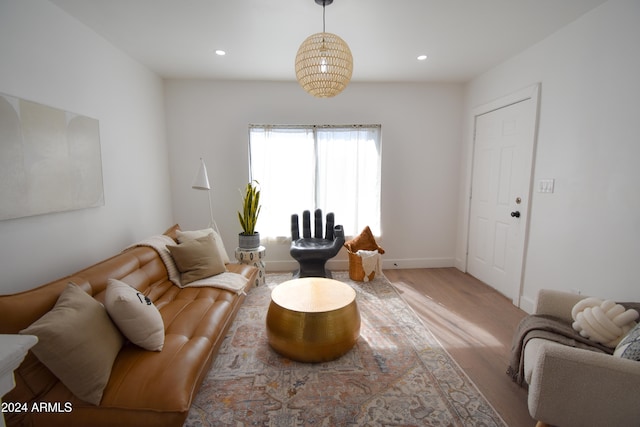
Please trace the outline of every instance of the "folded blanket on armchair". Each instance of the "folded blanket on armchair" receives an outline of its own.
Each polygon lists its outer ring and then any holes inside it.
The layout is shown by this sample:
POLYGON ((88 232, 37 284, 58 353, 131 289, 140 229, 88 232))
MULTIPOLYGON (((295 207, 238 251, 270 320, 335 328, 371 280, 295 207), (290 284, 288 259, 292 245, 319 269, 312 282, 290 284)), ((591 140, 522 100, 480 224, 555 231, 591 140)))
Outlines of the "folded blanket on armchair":
POLYGON ((613 354, 613 349, 599 344, 584 337, 574 330, 570 324, 552 316, 544 315, 529 315, 521 321, 513 337, 510 362, 507 372, 516 383, 525 388, 528 388, 524 376, 524 347, 529 340, 535 338, 541 338, 577 348, 610 354, 613 354))

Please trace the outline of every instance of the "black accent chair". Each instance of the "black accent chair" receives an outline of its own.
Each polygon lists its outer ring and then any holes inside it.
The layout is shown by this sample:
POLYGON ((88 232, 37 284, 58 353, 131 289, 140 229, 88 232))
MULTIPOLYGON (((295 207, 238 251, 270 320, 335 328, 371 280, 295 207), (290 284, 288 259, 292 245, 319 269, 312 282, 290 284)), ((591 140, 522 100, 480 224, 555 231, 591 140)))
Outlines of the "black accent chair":
POLYGON ((342 225, 335 225, 334 213, 328 213, 326 216, 325 238, 322 237, 322 210, 316 209, 314 213, 314 236, 311 235, 310 211, 306 210, 303 213, 303 234, 300 238, 298 214, 293 214, 291 218, 291 223, 292 241, 290 251, 291 256, 299 263, 299 270, 295 277, 331 277, 330 272, 324 268, 327 261, 337 255, 345 242, 344 235, 344 231, 342 225))

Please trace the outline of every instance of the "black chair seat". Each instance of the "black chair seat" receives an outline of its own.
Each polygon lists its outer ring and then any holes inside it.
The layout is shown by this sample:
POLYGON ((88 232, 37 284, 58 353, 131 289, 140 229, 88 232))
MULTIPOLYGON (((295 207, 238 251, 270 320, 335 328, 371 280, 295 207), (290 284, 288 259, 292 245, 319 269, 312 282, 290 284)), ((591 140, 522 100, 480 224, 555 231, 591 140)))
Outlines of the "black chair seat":
POLYGON ((309 238, 305 239, 299 239, 293 243, 296 250, 304 251, 307 250, 316 250, 326 248, 330 246, 332 242, 325 239, 309 238))

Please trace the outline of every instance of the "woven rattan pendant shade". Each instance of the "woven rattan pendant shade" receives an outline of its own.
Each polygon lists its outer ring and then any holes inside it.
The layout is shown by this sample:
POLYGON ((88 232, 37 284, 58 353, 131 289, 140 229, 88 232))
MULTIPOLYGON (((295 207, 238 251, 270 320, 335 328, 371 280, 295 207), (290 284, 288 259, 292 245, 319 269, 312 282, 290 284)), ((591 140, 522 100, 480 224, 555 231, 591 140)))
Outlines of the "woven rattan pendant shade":
POLYGON ((302 43, 297 52, 295 64, 296 78, 305 91, 314 96, 322 98, 332 97, 342 92, 351 79, 353 68, 353 60, 351 52, 345 41, 335 34, 324 32, 311 35, 302 43))
POLYGON ((342 92, 350 81, 353 69, 353 58, 349 47, 345 41, 335 34, 326 32, 325 27, 325 6, 332 4, 334 0, 314 0, 316 4, 323 6, 323 32, 314 34, 308 37, 300 46, 297 53, 295 63, 295 70, 297 80, 304 90, 315 97, 326 98, 335 96, 342 92))

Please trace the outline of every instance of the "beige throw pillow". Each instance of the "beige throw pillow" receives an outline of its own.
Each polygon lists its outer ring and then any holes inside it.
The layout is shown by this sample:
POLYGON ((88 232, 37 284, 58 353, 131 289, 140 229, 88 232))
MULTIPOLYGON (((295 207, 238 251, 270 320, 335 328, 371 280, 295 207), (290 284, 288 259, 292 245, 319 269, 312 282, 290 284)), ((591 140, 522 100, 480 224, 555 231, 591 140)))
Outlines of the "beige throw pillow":
POLYGON ((134 344, 151 351, 162 351, 165 337, 163 320, 157 308, 149 299, 132 287, 127 284, 115 279, 109 279, 105 297, 105 306, 109 315, 122 333, 134 344))
POLYGON ((212 233, 208 235, 184 242, 176 246, 167 244, 167 248, 170 252, 181 274, 181 283, 185 285, 194 281, 219 274, 227 270, 221 256, 218 251, 212 233))
POLYGON ((176 238, 179 243, 185 243, 186 241, 195 239, 201 237, 203 237, 209 234, 213 234, 214 239, 218 252, 222 257, 224 263, 226 264, 230 263, 230 260, 223 243, 221 236, 211 228, 206 229, 189 231, 176 230, 176 238))
POLYGON ((31 349, 38 359, 53 372, 70 391, 79 398, 95 405, 99 404, 111 374, 112 366, 124 342, 120 333, 109 317, 104 307, 96 300, 74 284, 70 283, 61 294, 53 308, 30 326, 20 332, 21 334, 36 335, 40 341, 31 349))

